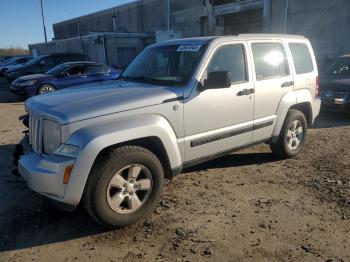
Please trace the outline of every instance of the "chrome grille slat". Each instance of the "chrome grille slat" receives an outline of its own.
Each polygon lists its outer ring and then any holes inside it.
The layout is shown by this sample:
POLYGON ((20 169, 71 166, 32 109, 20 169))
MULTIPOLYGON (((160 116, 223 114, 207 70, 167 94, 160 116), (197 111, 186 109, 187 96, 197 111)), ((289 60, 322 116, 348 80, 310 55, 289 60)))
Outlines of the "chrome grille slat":
POLYGON ((42 145, 41 141, 42 139, 41 125, 41 121, 40 118, 37 117, 31 114, 30 113, 29 126, 29 137, 30 143, 35 153, 41 153, 41 149, 42 145))

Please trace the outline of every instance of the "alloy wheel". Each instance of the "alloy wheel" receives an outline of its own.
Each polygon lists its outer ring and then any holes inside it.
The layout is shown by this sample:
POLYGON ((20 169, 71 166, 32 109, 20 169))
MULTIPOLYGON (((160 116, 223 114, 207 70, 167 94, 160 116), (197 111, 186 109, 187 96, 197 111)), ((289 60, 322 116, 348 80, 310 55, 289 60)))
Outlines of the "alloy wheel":
POLYGON ((292 150, 296 150, 302 142, 304 135, 302 122, 299 120, 294 120, 291 124, 288 130, 287 135, 287 144, 289 149, 292 150))
POLYGON ((53 92, 55 91, 54 87, 53 87, 50 85, 43 85, 40 89, 40 94, 43 94, 53 92))
POLYGON ((111 209, 120 214, 129 214, 134 212, 138 210, 148 199, 151 193, 153 184, 152 176, 150 172, 146 167, 142 165, 135 164, 126 166, 118 171, 111 179, 107 188, 107 202, 111 209))

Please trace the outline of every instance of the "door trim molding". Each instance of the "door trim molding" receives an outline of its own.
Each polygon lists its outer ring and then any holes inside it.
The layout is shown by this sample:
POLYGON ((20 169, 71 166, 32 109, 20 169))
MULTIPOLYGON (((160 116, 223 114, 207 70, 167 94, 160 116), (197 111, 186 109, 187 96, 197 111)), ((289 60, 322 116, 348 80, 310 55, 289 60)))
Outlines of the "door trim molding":
POLYGON ((250 132, 270 126, 272 126, 274 122, 275 117, 274 119, 268 119, 257 124, 253 123, 245 127, 233 130, 226 132, 222 132, 218 134, 201 137, 202 138, 192 140, 190 143, 190 147, 195 147, 206 144, 221 140, 239 135, 250 132))

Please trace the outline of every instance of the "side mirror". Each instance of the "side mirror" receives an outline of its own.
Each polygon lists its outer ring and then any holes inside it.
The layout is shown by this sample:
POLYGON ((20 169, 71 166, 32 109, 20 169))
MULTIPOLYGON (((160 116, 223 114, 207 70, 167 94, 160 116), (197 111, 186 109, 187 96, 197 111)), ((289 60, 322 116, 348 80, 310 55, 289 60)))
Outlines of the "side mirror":
POLYGON ((210 72, 207 77, 204 84, 204 89, 210 89, 227 88, 231 87, 232 78, 231 76, 231 72, 227 71, 218 71, 214 72, 210 72))

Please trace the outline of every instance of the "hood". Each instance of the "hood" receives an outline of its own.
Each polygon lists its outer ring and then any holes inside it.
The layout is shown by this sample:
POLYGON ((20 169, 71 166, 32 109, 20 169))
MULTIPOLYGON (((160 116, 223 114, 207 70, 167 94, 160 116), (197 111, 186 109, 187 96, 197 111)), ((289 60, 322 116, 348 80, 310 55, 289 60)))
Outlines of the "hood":
POLYGON ((350 92, 350 77, 338 76, 326 75, 324 75, 320 77, 319 88, 320 91, 326 91, 345 92, 350 92))
POLYGON ((60 119, 61 123, 65 124, 91 118, 145 107, 163 103, 164 100, 171 99, 183 96, 183 89, 178 87, 177 88, 171 87, 149 85, 149 84, 129 82, 116 80, 90 84, 66 89, 47 94, 34 97, 27 100, 26 105, 27 110, 35 114, 49 116, 60 119))
POLYGON ((42 74, 32 74, 34 75, 29 75, 17 78, 15 81, 17 82, 21 82, 31 80, 36 80, 44 78, 48 78, 53 77, 48 75, 42 74))

